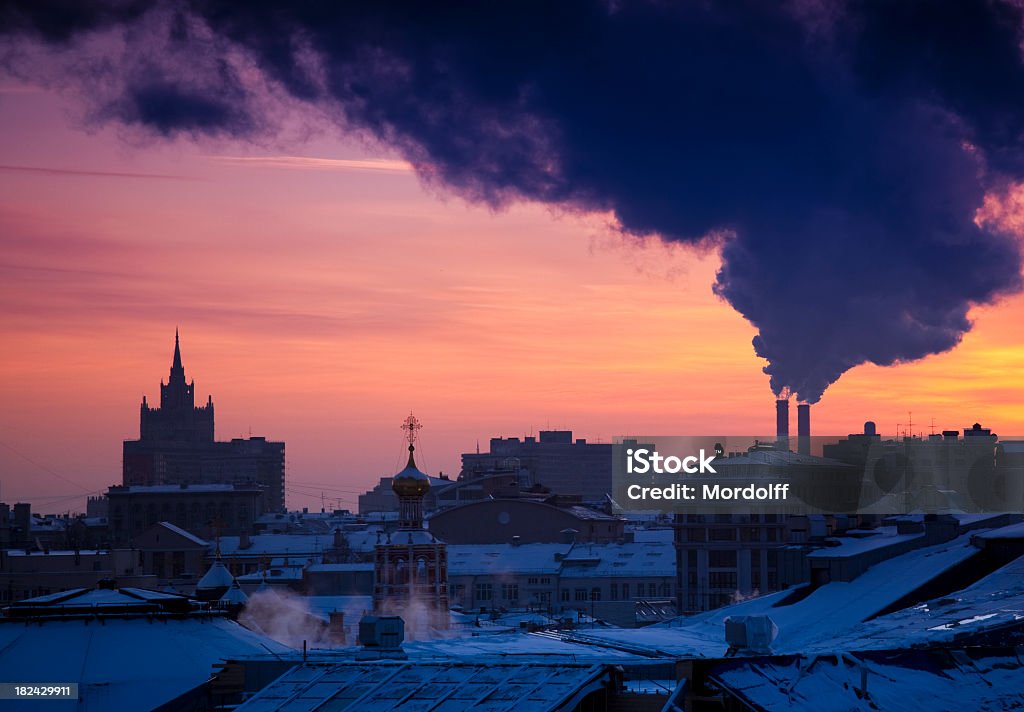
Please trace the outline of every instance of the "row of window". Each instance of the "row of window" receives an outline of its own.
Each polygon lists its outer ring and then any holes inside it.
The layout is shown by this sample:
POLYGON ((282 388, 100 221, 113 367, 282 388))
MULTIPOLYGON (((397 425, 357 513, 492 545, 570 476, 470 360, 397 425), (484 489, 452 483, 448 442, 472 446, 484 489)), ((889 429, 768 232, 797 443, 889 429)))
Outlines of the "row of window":
MULTIPOLYGON (((671 598, 673 588, 671 584, 650 582, 645 585, 643 582, 636 584, 635 591, 636 598, 671 598)), ((577 601, 601 601, 603 596, 601 587, 588 588, 561 589, 560 598, 562 602, 577 601)), ((481 582, 474 585, 475 602, 495 601, 495 589, 493 583, 481 582)), ((612 583, 609 590, 610 600, 631 600, 631 587, 629 583, 612 583)), ((500 600, 513 603, 519 601, 519 585, 515 583, 502 583, 500 590, 501 596, 500 600)), ((458 600, 465 596, 465 584, 452 584, 451 589, 453 599, 458 600)), ((535 597, 542 602, 550 602, 550 592, 536 592, 535 597)))

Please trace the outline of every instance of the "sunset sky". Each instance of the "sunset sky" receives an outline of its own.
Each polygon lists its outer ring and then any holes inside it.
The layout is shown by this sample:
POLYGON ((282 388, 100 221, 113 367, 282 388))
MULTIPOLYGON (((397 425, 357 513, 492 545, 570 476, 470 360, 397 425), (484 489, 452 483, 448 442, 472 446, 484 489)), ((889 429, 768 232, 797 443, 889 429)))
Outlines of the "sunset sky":
MULTIPOLYGON (((87 124, 69 97, 7 77, 0 82, 0 492, 3 502, 30 501, 41 512, 80 511, 85 497, 120 481, 121 440, 138 437, 138 407, 144 393, 154 403, 170 366, 175 327, 180 329, 185 370, 201 398, 214 397, 218 439, 254 434, 287 442, 288 505, 319 507, 321 489, 333 505, 355 508, 355 496, 401 466, 402 421, 411 409, 423 421, 418 461, 429 472, 458 473, 459 455, 495 436, 524 436, 546 428, 565 428, 594 441, 624 434, 771 433, 774 398, 750 342, 756 330, 711 291, 719 254, 621 239, 608 215, 561 214, 543 205, 521 204, 495 212, 422 184, 395 152, 334 133, 296 131, 266 145, 207 139, 152 142, 120 126, 87 124)), ((847 434, 871 418, 887 436, 913 412, 914 432, 965 427, 978 420, 1005 436, 1024 432, 1024 296, 971 312, 976 326, 954 351, 890 368, 859 366, 844 375, 812 410, 815 434, 847 434)))

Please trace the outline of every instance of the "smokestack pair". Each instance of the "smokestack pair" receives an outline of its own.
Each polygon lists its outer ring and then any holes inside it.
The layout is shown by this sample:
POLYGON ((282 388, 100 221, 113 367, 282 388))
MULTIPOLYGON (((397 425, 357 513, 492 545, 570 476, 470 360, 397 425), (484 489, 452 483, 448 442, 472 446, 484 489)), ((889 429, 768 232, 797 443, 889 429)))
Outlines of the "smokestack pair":
MULTIPOLYGON (((810 404, 800 403, 797 408, 798 422, 798 453, 806 455, 810 455, 810 404)), ((777 441, 781 447, 788 449, 789 443, 789 399, 778 399, 776 405, 777 441)))

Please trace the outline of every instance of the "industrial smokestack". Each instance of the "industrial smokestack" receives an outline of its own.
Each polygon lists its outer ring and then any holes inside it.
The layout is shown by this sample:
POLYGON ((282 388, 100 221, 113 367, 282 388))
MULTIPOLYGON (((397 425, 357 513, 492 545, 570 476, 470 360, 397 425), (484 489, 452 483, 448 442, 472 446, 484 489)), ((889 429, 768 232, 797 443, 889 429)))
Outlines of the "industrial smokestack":
POLYGON ((788 449, 789 437, 789 403, 788 399, 778 399, 776 402, 776 424, 777 442, 780 447, 788 449))
POLYGON ((806 403, 800 403, 797 408, 798 422, 798 453, 804 455, 810 455, 810 404, 806 403))

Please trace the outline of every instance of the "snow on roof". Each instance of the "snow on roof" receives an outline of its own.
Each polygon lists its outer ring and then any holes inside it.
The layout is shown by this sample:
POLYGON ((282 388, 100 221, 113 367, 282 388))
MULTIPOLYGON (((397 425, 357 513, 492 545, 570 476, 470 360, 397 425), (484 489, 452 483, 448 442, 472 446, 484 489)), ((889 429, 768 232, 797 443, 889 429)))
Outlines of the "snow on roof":
POLYGON ((507 573, 522 573, 557 574, 562 565, 556 555, 562 556, 572 548, 572 543, 538 543, 515 545, 507 543, 497 544, 451 544, 447 546, 449 576, 481 575, 507 573))
POLYGON ((248 602, 248 597, 241 589, 237 581, 235 581, 219 600, 222 603, 238 606, 243 605, 248 602))
POLYGON ((566 556, 562 562, 561 577, 655 577, 674 576, 676 569, 676 552, 672 542, 629 542, 625 543, 576 545, 566 556))
POLYGON ((222 555, 231 557, 250 556, 285 555, 299 557, 321 554, 325 549, 333 548, 333 534, 262 534, 249 537, 250 545, 241 549, 239 536, 225 536, 220 538, 220 548, 222 555))
POLYGON ((836 546, 823 548, 808 554, 806 558, 837 558, 857 556, 875 550, 900 545, 925 536, 924 531, 898 535, 896 526, 883 526, 871 531, 871 535, 863 537, 833 537, 828 540, 841 542, 836 546))
MULTIPOLYGON (((23 683, 78 682, 81 700, 75 708, 80 712, 138 709, 155 709, 209 680, 214 663, 247 655, 290 652, 289 648, 250 631, 224 617, 206 615, 163 619, 155 625, 148 616, 107 618, 102 625, 79 619, 60 619, 26 625, 23 621, 0 619, 0 666, 5 678, 23 683)), ((48 703, 59 709, 61 703, 48 703)))
POLYGON ((71 616, 91 616, 132 615, 146 613, 170 613, 181 614, 190 612, 193 608, 193 602, 186 596, 145 589, 127 587, 118 589, 101 587, 94 589, 80 588, 67 590, 11 603, 5 610, 6 617, 12 619, 48 619, 71 616))
POLYGON ((1019 539, 1024 538, 1024 522, 1019 522, 977 534, 977 538, 986 540, 1005 539, 1019 539))
POLYGON ((810 660, 803 658, 740 659, 722 662, 709 671, 709 677, 756 710, 805 710, 809 712, 870 709, 938 712, 968 709, 1002 710, 1019 709, 1024 703, 1024 672, 1020 658, 1009 649, 1007 653, 938 650, 864 655, 823 656, 810 660), (867 700, 861 689, 865 684, 867 689, 867 700))
POLYGON ((510 664, 443 662, 378 662, 373 663, 309 664, 294 668, 236 709, 242 712, 256 712, 276 710, 307 710, 316 707, 372 709, 384 712, 398 708, 433 709, 442 712, 477 709, 499 712, 505 710, 513 712, 570 708, 589 692, 598 690, 610 681, 608 669, 602 665, 574 664, 567 662, 556 664, 510 664))
POLYGON ((159 525, 173 533, 183 537, 201 546, 208 546, 208 542, 189 532, 167 521, 160 521, 159 525))
POLYGON ((1020 557, 964 589, 939 598, 868 621, 854 632, 834 641, 836 648, 853 650, 888 649, 927 643, 955 643, 979 634, 1010 627, 1024 627, 1024 557, 1020 557))
POLYGON ((196 586, 197 590, 222 588, 231 586, 234 581, 234 578, 220 559, 218 558, 201 578, 196 586))
POLYGON ((969 533, 943 544, 914 550, 875 565, 851 582, 831 582, 816 589, 803 599, 787 605, 782 605, 793 591, 778 592, 685 618, 681 618, 637 630, 616 629, 559 633, 564 639, 596 645, 625 645, 636 651, 644 650, 683 657, 722 657, 726 652, 724 618, 735 615, 769 615, 779 628, 779 634, 772 647, 775 652, 802 652, 815 643, 833 651, 835 637, 846 634, 855 634, 861 623, 951 568, 979 552, 971 546, 969 533))
MULTIPOLYGON (((571 660, 577 662, 621 662, 642 663, 658 656, 648 648, 631 649, 629 645, 592 645, 549 632, 471 637, 456 637, 426 641, 406 641, 402 647, 411 659, 430 659, 445 658, 504 661, 554 661, 571 660)), ((629 633, 639 633, 650 629, 633 629, 629 633)), ((665 634, 663 629, 660 633, 663 639, 665 634)))

